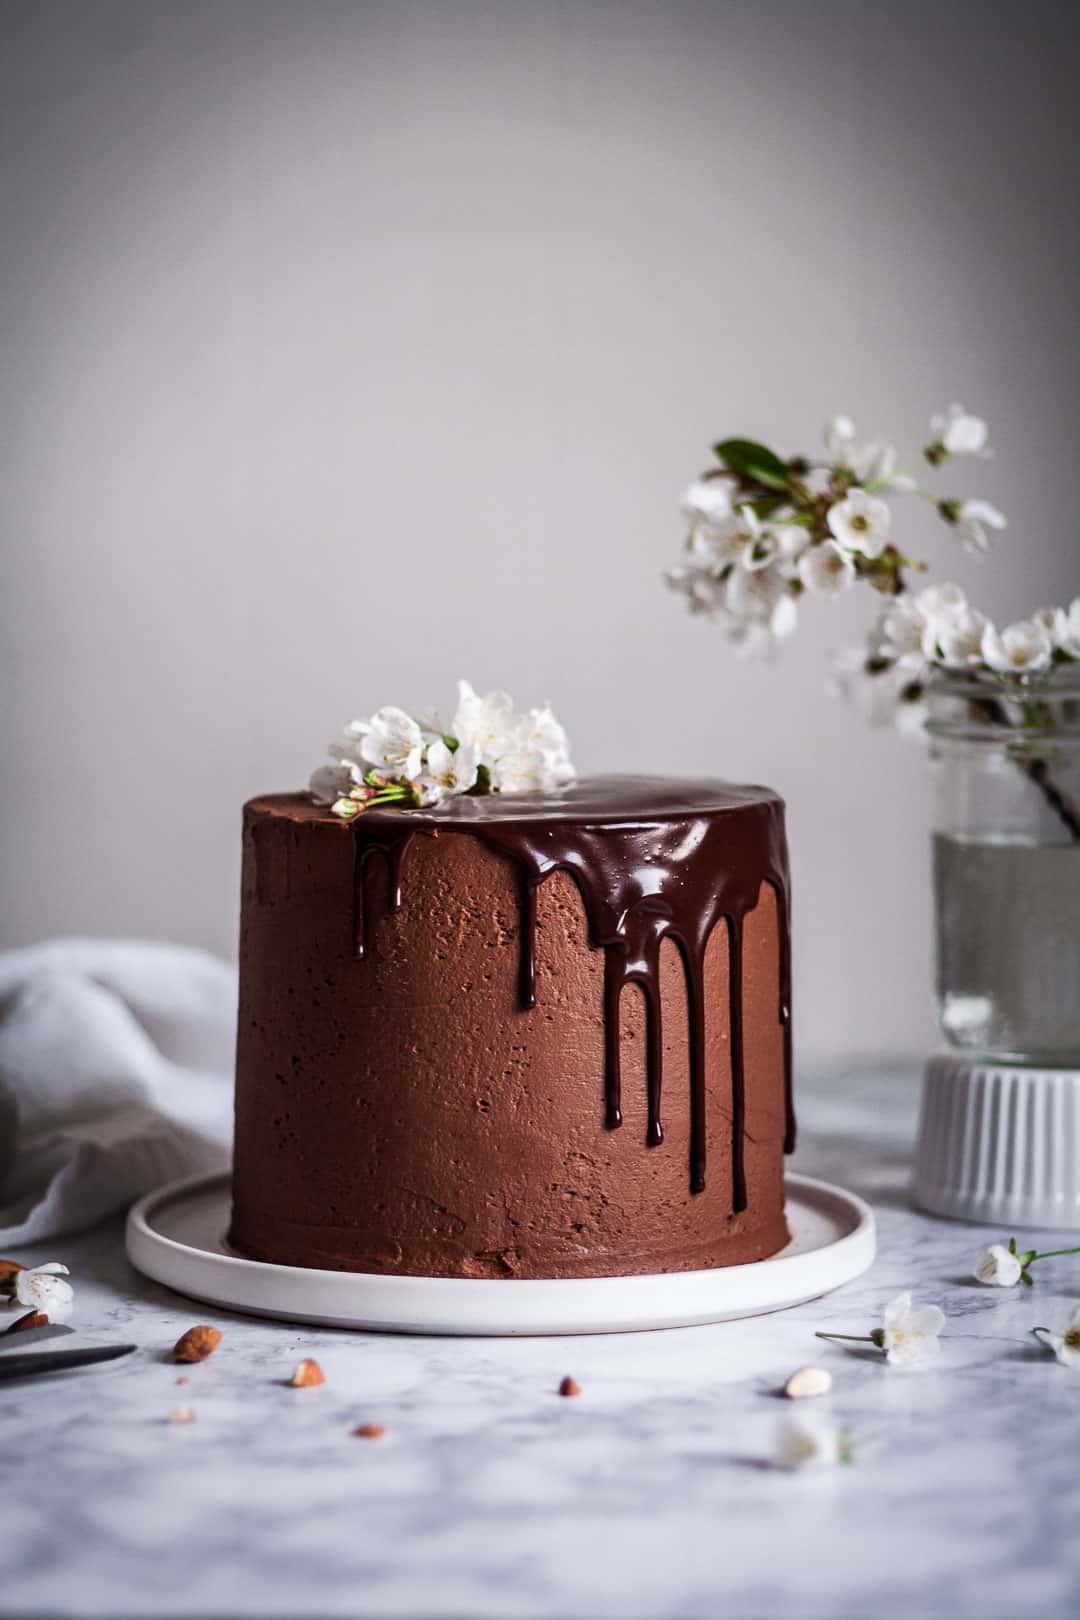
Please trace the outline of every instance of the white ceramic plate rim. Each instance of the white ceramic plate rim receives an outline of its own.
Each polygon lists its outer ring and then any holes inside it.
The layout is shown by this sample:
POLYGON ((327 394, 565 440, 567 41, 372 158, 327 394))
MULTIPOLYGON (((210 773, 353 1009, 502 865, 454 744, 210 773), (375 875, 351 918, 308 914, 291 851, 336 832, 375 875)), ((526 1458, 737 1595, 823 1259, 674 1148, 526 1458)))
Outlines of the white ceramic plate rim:
POLYGON ((127 1250, 132 1263, 149 1278, 195 1298, 245 1313, 365 1330, 468 1335, 522 1335, 628 1331, 701 1324, 787 1308, 837 1288, 865 1271, 875 1255, 874 1216, 864 1200, 827 1182, 789 1172, 785 1179, 791 1211, 808 1207, 831 1222, 838 1235, 802 1252, 783 1251, 769 1259, 730 1267, 657 1275, 562 1279, 466 1279, 376 1275, 283 1266, 184 1243, 155 1228, 154 1218, 165 1206, 217 1192, 227 1198, 229 1174, 214 1172, 187 1177, 147 1194, 131 1208, 127 1226, 127 1250))

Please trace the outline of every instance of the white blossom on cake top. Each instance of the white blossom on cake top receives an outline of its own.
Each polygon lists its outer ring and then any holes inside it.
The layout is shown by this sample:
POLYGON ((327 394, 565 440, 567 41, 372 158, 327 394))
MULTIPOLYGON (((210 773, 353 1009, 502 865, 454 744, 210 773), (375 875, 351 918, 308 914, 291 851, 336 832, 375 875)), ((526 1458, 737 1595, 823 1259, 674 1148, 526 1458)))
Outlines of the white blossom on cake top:
POLYGON ((318 802, 328 804, 343 820, 352 820, 366 809, 390 806, 403 809, 436 806, 461 795, 551 793, 575 779, 566 732, 548 705, 518 712, 509 694, 497 689, 480 695, 466 680, 458 682, 458 705, 449 732, 443 732, 437 715, 424 713, 417 717, 396 706, 385 706, 366 719, 353 720, 330 750, 330 760, 312 773, 308 790, 318 802))

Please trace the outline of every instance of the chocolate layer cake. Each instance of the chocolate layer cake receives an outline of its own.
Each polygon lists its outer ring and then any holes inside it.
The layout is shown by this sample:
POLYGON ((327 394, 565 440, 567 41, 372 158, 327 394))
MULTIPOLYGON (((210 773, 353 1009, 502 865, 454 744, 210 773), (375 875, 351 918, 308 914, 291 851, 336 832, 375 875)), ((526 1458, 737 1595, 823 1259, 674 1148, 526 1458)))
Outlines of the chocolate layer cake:
POLYGON ((614 777, 583 781, 552 796, 460 797, 435 810, 369 810, 347 825, 304 793, 255 799, 245 807, 232 1245, 251 1257, 303 1266, 449 1277, 581 1277, 679 1271, 762 1259, 784 1246, 782 1154, 793 1145, 790 1069, 788 875, 782 801, 766 788, 614 777))

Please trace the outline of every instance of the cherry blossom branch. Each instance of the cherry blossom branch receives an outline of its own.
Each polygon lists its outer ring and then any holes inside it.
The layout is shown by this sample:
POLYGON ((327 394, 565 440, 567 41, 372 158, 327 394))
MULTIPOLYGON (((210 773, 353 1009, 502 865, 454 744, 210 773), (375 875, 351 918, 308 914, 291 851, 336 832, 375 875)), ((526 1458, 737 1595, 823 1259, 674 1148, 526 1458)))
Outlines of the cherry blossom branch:
MULTIPOLYGON (((687 491, 682 505, 689 524, 682 563, 667 572, 667 584, 684 596, 689 612, 716 620, 739 653, 768 653, 795 631, 804 596, 835 598, 858 584, 869 585, 882 599, 863 646, 837 656, 832 690, 857 702, 872 725, 891 720, 908 735, 923 735, 927 680, 938 669, 995 677, 1008 701, 1028 701, 1061 664, 1080 663, 1080 596, 1067 608, 1046 609, 1000 630, 951 582, 912 591, 909 576, 926 568, 894 542, 892 497, 911 493, 929 503, 962 548, 983 554, 1007 519, 985 499, 936 495, 900 469, 896 448, 882 440, 860 441, 850 419, 837 416, 826 427, 824 461, 798 455, 783 459, 767 446, 741 437, 722 440, 713 447, 717 462, 687 491)), ((934 470, 954 459, 988 457, 986 421, 957 404, 933 418, 923 460, 934 470)), ((1030 754, 1030 743, 1021 767, 1074 841, 1080 841, 1080 813, 1051 777, 1049 763, 1030 754)), ((1013 728, 1021 741, 1038 728, 1025 720, 1013 728)))

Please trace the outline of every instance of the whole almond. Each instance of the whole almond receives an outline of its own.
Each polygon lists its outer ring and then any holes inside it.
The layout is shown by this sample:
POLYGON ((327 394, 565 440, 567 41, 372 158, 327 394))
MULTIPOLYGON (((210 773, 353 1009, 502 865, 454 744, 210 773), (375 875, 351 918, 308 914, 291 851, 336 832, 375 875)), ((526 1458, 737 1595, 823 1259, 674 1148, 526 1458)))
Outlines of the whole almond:
POLYGON ((206 1324, 199 1324, 187 1330, 178 1341, 173 1350, 173 1360, 178 1363, 194 1363, 202 1361, 212 1354, 221 1341, 222 1335, 221 1330, 206 1324))
POLYGON ((4 1330, 4 1333, 14 1333, 49 1325, 49 1320, 47 1314, 36 1310, 31 1310, 19 1318, 4 1330))
POLYGON ((352 1431, 353 1436, 374 1440, 381 1439, 385 1434, 385 1428, 381 1425, 374 1423, 366 1423, 356 1427, 352 1431))
POLYGON ((581 1386, 571 1376, 565 1376, 560 1383, 558 1393, 564 1397, 574 1397, 578 1396, 582 1393, 581 1386))
POLYGON ((314 1359, 305 1358, 299 1362, 294 1371, 291 1381, 292 1387, 315 1387, 325 1383, 325 1377, 318 1363, 314 1359))
POLYGON ((789 1378, 784 1388, 785 1395, 792 1399, 815 1397, 826 1394, 831 1390, 833 1381, 828 1370, 814 1366, 806 1366, 795 1371, 789 1378))

